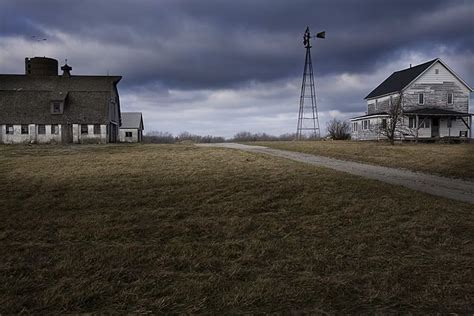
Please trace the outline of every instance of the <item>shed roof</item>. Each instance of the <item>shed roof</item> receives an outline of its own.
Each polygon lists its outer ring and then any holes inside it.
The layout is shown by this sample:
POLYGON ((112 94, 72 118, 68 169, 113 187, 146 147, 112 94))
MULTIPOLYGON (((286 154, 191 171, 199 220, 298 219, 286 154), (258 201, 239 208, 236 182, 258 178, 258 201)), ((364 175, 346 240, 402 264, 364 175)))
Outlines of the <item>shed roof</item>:
POLYGON ((364 99, 368 99, 400 91, 404 88, 409 84, 427 69, 434 63, 440 59, 437 58, 432 60, 416 66, 395 72, 393 73, 371 92, 364 99))
POLYGON ((133 129, 138 129, 143 130, 144 128, 143 120, 141 112, 123 112, 121 113, 122 123, 120 127, 120 128, 133 129))

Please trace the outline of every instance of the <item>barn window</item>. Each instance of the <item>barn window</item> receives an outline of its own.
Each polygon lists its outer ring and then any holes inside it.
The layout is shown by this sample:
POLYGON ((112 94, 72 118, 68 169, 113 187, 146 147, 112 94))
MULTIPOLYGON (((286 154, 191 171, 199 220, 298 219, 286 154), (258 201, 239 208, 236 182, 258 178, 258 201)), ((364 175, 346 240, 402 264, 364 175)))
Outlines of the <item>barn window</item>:
POLYGON ((29 134, 29 129, 27 124, 22 124, 21 127, 21 134, 29 134))
POLYGON ((14 134, 14 130, 13 125, 8 124, 7 126, 6 124, 6 134, 14 134))
POLYGON ((384 130, 387 126, 387 119, 383 118, 385 119, 382 119, 382 127, 384 130))
POLYGON ((51 124, 51 134, 59 134, 59 129, 57 124, 53 124, 52 126, 51 124))
POLYGON ((449 104, 453 104, 453 93, 448 93, 447 96, 447 103, 449 104))
POLYGON ((129 138, 132 137, 132 132, 125 132, 125 137, 129 138))
POLYGON ((88 134, 88 125, 86 124, 81 124, 81 134, 88 134))
POLYGON ((101 133, 101 129, 100 124, 94 124, 94 134, 96 134, 96 135, 101 133))
POLYGON ((415 117, 409 117, 409 128, 415 128, 416 126, 416 121, 415 117))
POLYGON ((62 102, 57 101, 53 101, 51 106, 51 110, 52 114, 62 114, 63 111, 62 106, 62 102))
POLYGON ((38 127, 38 134, 45 134, 46 132, 46 128, 44 124, 39 124, 38 127))
POLYGON ((418 96, 418 103, 420 104, 424 104, 424 94, 422 93, 421 92, 418 96))

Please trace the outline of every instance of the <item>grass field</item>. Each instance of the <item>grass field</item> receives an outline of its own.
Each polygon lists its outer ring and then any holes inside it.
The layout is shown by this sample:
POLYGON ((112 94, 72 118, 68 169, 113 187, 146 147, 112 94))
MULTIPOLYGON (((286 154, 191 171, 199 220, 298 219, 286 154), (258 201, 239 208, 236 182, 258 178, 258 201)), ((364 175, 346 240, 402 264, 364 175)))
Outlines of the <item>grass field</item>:
POLYGON ((266 146, 274 148, 295 151, 347 160, 363 162, 391 167, 395 167, 453 177, 469 179, 474 179, 474 144, 413 144, 405 143, 392 146, 388 143, 380 142, 331 141, 308 142, 308 141, 299 142, 291 141, 276 141, 272 142, 256 142, 251 144, 266 146))
POLYGON ((85 146, 66 147, 32 146, 0 146, 0 314, 20 313, 131 312, 241 313, 246 312, 330 312, 349 313, 364 312, 465 313, 473 311, 474 221, 471 205, 435 197, 406 189, 329 170, 262 155, 224 149, 198 148, 191 145, 127 145, 85 146))

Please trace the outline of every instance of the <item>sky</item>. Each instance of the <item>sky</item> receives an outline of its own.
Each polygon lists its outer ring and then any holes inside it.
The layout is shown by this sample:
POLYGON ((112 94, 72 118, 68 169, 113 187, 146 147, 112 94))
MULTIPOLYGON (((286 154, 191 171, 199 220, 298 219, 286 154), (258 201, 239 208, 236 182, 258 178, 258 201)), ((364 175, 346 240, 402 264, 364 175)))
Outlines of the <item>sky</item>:
MULTIPOLYGON (((474 0, 401 0, 393 1, 371 0, 82 0, 0 0, 0 73, 24 73, 24 57, 45 56, 58 59, 61 65, 67 60, 75 75, 123 75, 118 87, 122 111, 140 111, 144 114, 145 132, 160 131, 178 134, 185 131, 196 134, 230 137, 240 131, 261 132, 277 135, 296 132, 301 84, 305 53, 302 38, 307 25, 314 34, 326 30, 326 38, 313 41, 312 55, 321 132, 325 133, 327 122, 333 118, 343 120, 366 113, 365 96, 393 72, 439 57, 470 85, 474 87, 474 0)), ((474 102, 471 95, 471 113, 474 102)))

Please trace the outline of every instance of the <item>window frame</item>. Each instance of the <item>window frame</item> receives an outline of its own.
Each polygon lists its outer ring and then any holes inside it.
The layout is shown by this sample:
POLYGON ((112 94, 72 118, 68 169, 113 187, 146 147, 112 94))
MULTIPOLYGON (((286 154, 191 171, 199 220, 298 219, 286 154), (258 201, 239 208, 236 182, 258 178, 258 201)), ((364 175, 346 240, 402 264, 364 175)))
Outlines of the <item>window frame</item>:
POLYGON ((87 135, 89 134, 88 129, 88 125, 86 124, 80 124, 80 134, 83 135, 87 135))
POLYGON ((29 135, 29 125, 27 124, 21 124, 21 134, 24 135, 29 135))
POLYGON ((409 117, 408 128, 413 129, 411 128, 416 128, 416 117, 410 116, 409 117))
POLYGON ((12 124, 6 124, 6 134, 11 135, 15 134, 14 133, 14 125, 12 124))
POLYGON ((59 125, 57 124, 52 124, 50 128, 51 134, 54 135, 58 135, 59 133, 59 125))
POLYGON ((382 118, 381 127, 384 129, 388 128, 387 127, 387 118, 382 118))
POLYGON ((51 101, 51 114, 56 115, 63 114, 63 102, 59 101, 51 101), (56 107, 58 107, 57 110, 56 112, 56 107))
POLYGON ((419 93, 418 96, 418 104, 423 105, 425 104, 424 99, 424 93, 419 93))
POLYGON ((38 135, 45 135, 46 133, 46 125, 44 124, 38 124, 38 135))
POLYGON ((447 95, 447 104, 450 105, 454 103, 453 101, 454 97, 453 92, 448 92, 447 95), (451 101, 450 99, 451 96, 451 101))
POLYGON ((133 136, 133 132, 129 131, 126 131, 125 133, 125 137, 128 138, 132 138, 133 136))
POLYGON ((93 127, 93 131, 94 135, 100 135, 101 133, 101 125, 99 124, 94 124, 93 127))

